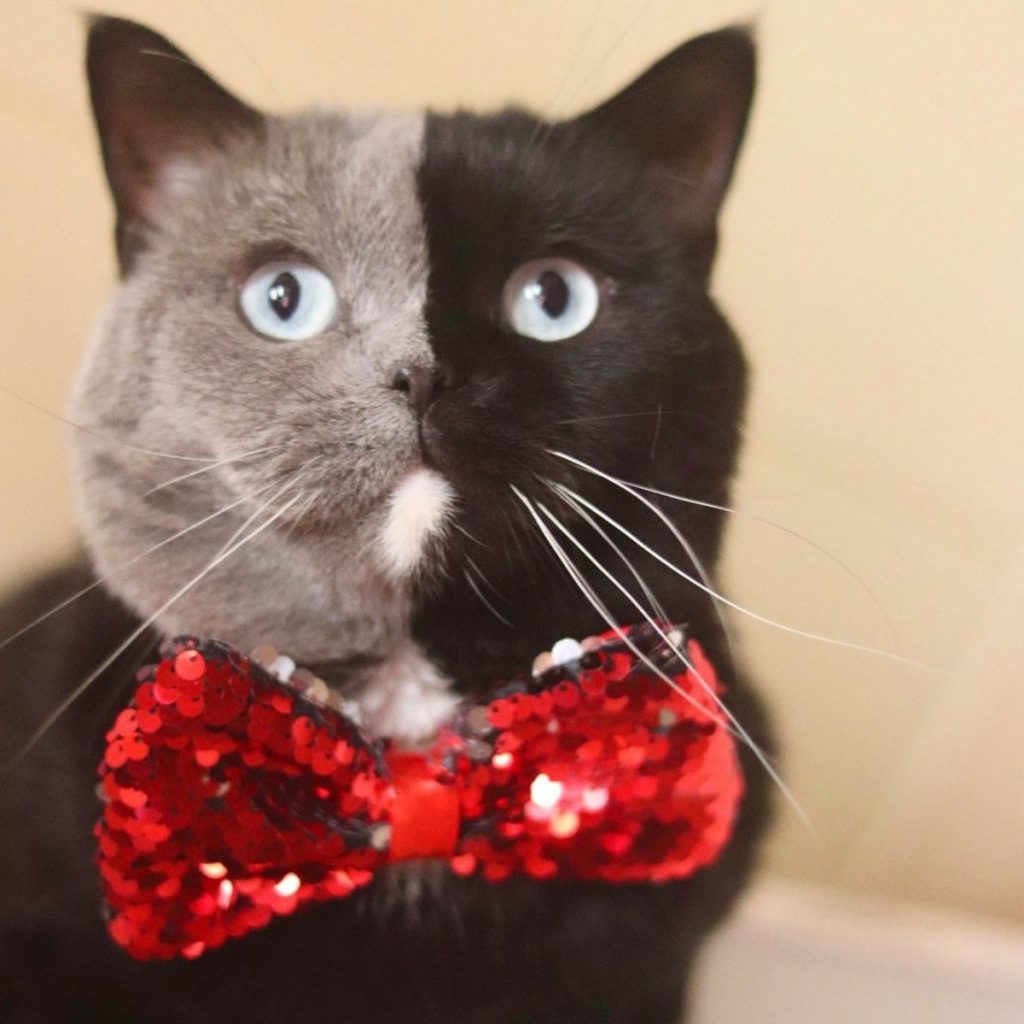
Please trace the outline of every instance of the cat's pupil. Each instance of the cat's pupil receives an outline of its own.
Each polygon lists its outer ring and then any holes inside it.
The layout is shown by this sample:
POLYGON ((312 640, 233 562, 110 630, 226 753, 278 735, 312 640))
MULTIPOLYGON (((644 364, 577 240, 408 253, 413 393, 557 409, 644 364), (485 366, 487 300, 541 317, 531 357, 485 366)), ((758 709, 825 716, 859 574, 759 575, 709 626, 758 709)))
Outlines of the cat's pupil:
POLYGON ((299 283, 295 276, 289 271, 284 271, 275 277, 267 292, 268 299, 273 310, 281 320, 286 321, 292 316, 298 304, 301 292, 299 283))
POLYGON ((563 277, 555 271, 549 270, 543 272, 538 279, 540 305, 550 318, 558 318, 567 308, 570 295, 569 288, 563 277))

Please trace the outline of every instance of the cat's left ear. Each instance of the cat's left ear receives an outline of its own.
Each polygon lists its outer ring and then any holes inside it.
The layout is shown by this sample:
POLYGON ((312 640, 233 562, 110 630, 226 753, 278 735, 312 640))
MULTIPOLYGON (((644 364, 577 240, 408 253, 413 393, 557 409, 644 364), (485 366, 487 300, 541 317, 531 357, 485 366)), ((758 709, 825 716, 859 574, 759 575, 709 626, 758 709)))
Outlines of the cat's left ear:
POLYGON ((730 180, 747 121, 755 84, 755 50, 751 32, 746 27, 731 27, 694 38, 657 62, 644 74, 613 97, 578 120, 585 130, 602 132, 637 151, 646 160, 668 196, 672 211, 682 231, 698 239, 705 238, 713 251, 716 217, 730 180))
POLYGON ((261 131, 262 115, 230 94, 178 48, 157 33, 140 24, 119 18, 95 17, 89 20, 86 66, 91 98, 106 172, 117 211, 116 242, 122 274, 126 274, 145 245, 150 216, 165 187, 168 173, 175 165, 201 159, 205 152, 222 148, 230 138, 261 131))

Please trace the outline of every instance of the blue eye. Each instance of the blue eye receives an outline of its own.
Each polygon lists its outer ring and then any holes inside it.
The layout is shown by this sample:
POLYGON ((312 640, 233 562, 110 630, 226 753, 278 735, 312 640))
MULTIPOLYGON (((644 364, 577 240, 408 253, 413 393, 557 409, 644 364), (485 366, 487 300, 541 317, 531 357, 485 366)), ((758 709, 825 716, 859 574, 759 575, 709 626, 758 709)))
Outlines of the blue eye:
POLYGON ((331 326, 337 316, 338 300, 336 291, 329 278, 317 269, 304 264, 279 262, 266 265, 251 275, 242 287, 240 298, 241 309, 249 323, 259 334, 282 341, 304 340, 319 334, 331 326))
POLYGON ((555 342, 578 335, 592 323, 598 313, 600 297, 598 285, 591 274, 576 262, 562 258, 547 258, 528 262, 517 269, 508 279, 503 290, 503 312, 509 326, 522 336, 545 342, 555 342))

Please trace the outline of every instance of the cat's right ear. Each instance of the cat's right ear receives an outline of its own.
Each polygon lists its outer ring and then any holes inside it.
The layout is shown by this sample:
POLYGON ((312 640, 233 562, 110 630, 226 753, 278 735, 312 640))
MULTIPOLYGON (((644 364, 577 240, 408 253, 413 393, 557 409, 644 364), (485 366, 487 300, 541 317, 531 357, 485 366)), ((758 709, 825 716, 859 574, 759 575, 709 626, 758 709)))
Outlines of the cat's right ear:
POLYGON ((116 246, 122 275, 129 273, 137 253, 144 248, 149 216, 159 196, 165 170, 176 161, 201 159, 202 153, 223 146, 226 140, 241 133, 260 131, 263 116, 228 93, 187 56, 160 35, 137 23, 117 18, 96 17, 89 20, 86 64, 89 88, 106 173, 116 207, 116 246))

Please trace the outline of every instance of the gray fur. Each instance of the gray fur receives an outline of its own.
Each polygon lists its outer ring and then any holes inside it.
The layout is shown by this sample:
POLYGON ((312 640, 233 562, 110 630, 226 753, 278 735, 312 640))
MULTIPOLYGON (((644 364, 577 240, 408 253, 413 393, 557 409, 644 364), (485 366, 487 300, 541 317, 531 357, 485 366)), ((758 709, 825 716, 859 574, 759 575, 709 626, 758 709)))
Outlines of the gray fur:
POLYGON ((295 494, 303 495, 291 512, 220 566, 155 621, 161 632, 213 635, 245 649, 266 640, 304 662, 317 662, 355 654, 416 656, 407 639, 411 581, 391 578, 374 554, 388 496, 405 473, 419 465, 416 424, 404 396, 388 386, 398 366, 431 360, 423 319, 428 256, 414 178, 424 136, 422 114, 357 115, 316 112, 266 121, 263 133, 238 138, 228 148, 169 165, 151 210, 148 244, 102 321, 73 398, 72 417, 94 433, 76 431, 74 455, 81 526, 98 569, 133 610, 147 618, 206 565, 261 503, 302 473, 251 526, 257 526, 295 494), (276 343, 253 333, 236 310, 239 285, 256 266, 245 262, 259 241, 286 244, 305 254, 335 282, 342 306, 338 324, 316 339, 276 343), (201 458, 224 459, 265 446, 278 446, 272 453, 228 464, 146 496, 145 491, 173 477, 205 465, 140 454, 106 438, 140 448, 201 458), (254 499, 132 565, 125 562, 163 539, 247 494, 254 499))

